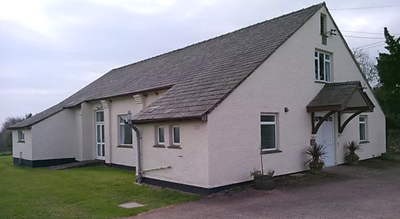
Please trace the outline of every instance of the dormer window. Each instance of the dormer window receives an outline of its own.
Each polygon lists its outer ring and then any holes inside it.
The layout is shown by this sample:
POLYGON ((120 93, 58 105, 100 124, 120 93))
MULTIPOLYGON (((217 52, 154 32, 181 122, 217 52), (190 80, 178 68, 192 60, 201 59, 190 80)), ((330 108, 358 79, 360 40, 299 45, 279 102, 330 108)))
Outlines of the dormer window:
POLYGON ((325 82, 330 82, 331 80, 331 55, 329 54, 318 51, 315 51, 315 79, 316 81, 325 82))
POLYGON ((327 45, 327 30, 326 25, 327 27, 326 20, 326 16, 325 14, 321 14, 320 17, 320 32, 322 43, 323 45, 327 45))

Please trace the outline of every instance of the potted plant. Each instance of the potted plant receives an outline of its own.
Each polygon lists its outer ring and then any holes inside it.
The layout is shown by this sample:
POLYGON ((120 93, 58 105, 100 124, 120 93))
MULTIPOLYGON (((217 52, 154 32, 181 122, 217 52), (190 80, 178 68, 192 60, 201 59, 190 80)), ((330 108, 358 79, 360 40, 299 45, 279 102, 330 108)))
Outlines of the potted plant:
POLYGON ((264 190, 271 190, 275 188, 275 184, 274 183, 275 181, 273 177, 275 171, 271 169, 269 170, 268 170, 267 174, 264 174, 263 162, 262 149, 263 148, 259 148, 260 150, 261 170, 255 169, 249 174, 254 177, 254 185, 255 189, 264 190))
POLYGON ((274 170, 268 170, 267 174, 264 174, 263 171, 262 171, 255 169, 251 172, 251 176, 255 177, 254 178, 254 187, 255 189, 264 190, 271 190, 275 188, 274 180, 273 176, 275 172, 274 170))
POLYGON ((347 165, 357 165, 359 160, 359 157, 355 152, 361 149, 361 145, 356 142, 358 141, 352 141, 350 142, 346 142, 344 146, 348 151, 346 152, 345 157, 345 161, 347 165))
POLYGON ((323 156, 326 154, 324 145, 322 144, 314 144, 316 145, 312 145, 308 146, 304 153, 312 157, 310 159, 306 161, 306 164, 308 164, 311 173, 318 174, 322 172, 322 169, 324 165, 323 156))

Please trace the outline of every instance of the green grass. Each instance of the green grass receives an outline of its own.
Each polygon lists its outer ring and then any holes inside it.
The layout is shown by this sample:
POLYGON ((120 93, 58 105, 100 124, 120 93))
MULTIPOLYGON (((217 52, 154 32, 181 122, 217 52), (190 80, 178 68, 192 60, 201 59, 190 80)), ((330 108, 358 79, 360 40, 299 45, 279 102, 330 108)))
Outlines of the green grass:
POLYGON ((38 168, 32 169, 12 165, 12 156, 0 156, 0 218, 83 218, 87 219, 92 218, 96 219, 122 217, 136 214, 153 209, 184 202, 196 200, 200 199, 200 196, 192 195, 164 189, 155 190, 145 186, 141 186, 134 184, 135 178, 134 173, 129 171, 115 169, 99 166, 73 169, 58 171, 53 171, 43 168, 38 168), (146 205, 145 207, 130 209, 125 209, 118 206, 120 204, 134 201, 146 205))

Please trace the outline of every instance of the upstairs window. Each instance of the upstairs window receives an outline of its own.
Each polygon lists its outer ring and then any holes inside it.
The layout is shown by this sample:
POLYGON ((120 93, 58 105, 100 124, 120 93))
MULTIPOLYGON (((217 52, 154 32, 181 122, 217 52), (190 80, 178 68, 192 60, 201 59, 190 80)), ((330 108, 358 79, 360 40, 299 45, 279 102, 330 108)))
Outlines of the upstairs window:
POLYGON ((25 132, 21 130, 19 130, 18 133, 18 142, 25 142, 25 132))
POLYGON ((120 145, 132 145, 133 141, 133 132, 131 128, 128 124, 125 124, 126 119, 127 121, 127 117, 126 115, 124 116, 119 116, 119 133, 120 145))
POLYGON ((329 82, 331 81, 331 62, 330 64, 331 59, 331 55, 329 54, 317 51, 315 51, 315 79, 316 81, 329 82))
POLYGON ((327 33, 326 29, 327 31, 326 24, 326 16, 325 14, 321 14, 320 19, 320 30, 321 40, 323 45, 327 45, 327 33))

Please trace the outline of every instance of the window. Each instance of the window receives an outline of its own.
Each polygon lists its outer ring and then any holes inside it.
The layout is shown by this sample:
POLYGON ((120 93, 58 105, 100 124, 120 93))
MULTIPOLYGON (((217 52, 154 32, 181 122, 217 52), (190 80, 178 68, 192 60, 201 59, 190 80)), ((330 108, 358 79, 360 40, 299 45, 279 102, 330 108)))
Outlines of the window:
POLYGON ((180 127, 178 126, 173 126, 172 129, 172 133, 173 145, 179 145, 180 143, 180 127))
POLYGON ((261 115, 260 121, 261 129, 261 146, 262 150, 275 150, 277 149, 276 138, 276 116, 274 115, 261 115))
POLYGON ((360 137, 360 141, 367 141, 367 116, 359 116, 359 127, 360 137))
POLYGON ((317 81, 330 82, 331 80, 331 68, 330 64, 331 56, 332 55, 316 51, 315 52, 315 80, 317 81))
POLYGON ((159 126, 157 129, 157 133, 158 135, 157 140, 158 138, 158 144, 161 145, 165 144, 164 132, 164 128, 163 126, 159 126))
POLYGON ((19 130, 18 131, 18 142, 25 142, 25 131, 19 130))
POLYGON ((132 134, 133 132, 131 128, 128 124, 125 124, 126 119, 127 121, 127 116, 119 116, 119 129, 120 145, 131 145, 133 142, 133 136, 132 134))

